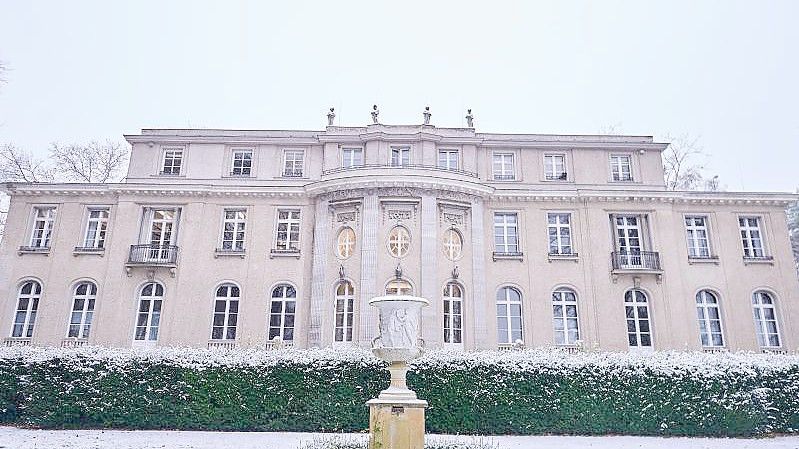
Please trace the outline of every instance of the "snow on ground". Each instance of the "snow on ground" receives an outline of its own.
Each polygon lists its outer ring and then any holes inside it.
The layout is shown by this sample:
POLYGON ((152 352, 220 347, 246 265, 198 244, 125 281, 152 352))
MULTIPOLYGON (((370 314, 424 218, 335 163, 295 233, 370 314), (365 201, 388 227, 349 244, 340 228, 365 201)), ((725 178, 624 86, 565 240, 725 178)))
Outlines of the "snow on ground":
MULTIPOLYGON (((234 448, 239 449, 290 449, 298 447, 301 443, 324 435, 311 433, 261 432, 152 431, 88 430, 34 430, 0 426, 0 448, 5 449, 204 449, 234 448)), ((563 436, 501 436, 497 437, 480 437, 497 443, 500 449, 524 449, 531 448, 554 449, 581 449, 585 448, 606 449, 653 449, 657 448, 688 449, 799 449, 799 436, 793 436, 758 439, 692 438, 668 438, 617 436, 595 437, 563 436)), ((457 438, 467 440, 473 437, 463 437, 434 435, 427 438, 452 440, 457 438)), ((367 439, 365 434, 350 434, 355 438, 367 439)))

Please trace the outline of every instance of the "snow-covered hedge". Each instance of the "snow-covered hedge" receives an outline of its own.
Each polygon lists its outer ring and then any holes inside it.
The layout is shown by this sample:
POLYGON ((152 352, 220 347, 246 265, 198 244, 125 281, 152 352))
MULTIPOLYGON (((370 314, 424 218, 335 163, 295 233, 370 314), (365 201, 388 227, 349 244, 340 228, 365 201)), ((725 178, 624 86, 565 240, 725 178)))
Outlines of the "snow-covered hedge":
MULTIPOLYGON (((624 353, 589 353, 569 354, 555 350, 528 350, 524 351, 458 353, 433 351, 413 363, 408 384, 431 405, 427 413, 427 431, 437 433, 521 434, 542 433, 680 435, 747 435, 799 431, 799 356, 748 354, 714 354, 661 352, 643 357, 624 353)), ((368 428, 368 409, 363 405, 389 383, 384 364, 362 350, 219 351, 176 348, 139 351, 91 347, 71 349, 43 348, 0 348, 0 422, 47 427, 91 427, 298 431, 356 431, 368 428)))

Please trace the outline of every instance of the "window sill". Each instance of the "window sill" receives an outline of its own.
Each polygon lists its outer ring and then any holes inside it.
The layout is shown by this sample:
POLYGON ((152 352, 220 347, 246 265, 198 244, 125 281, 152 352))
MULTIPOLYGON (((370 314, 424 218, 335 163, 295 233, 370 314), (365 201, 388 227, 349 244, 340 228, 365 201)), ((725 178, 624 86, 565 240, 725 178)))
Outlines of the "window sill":
POLYGON ((75 247, 73 251, 73 256, 78 257, 76 256, 83 255, 96 255, 104 258, 105 248, 80 247, 75 247))
POLYGON ((301 253, 299 249, 292 249, 286 250, 272 249, 270 252, 270 258, 281 257, 292 257, 300 259, 301 253))
POLYGON ((520 181, 520 180, 514 177, 512 178, 498 178, 494 177, 490 180, 493 182, 510 182, 508 183, 516 182, 520 181))
POLYGON ((18 250, 18 255, 29 254, 42 254, 48 257, 50 252, 50 247, 33 247, 21 246, 18 250))
POLYGON ((774 260, 772 256, 764 256, 762 257, 744 257, 743 260, 744 265, 748 265, 753 264, 757 265, 758 264, 774 265, 774 260))
POLYGON ((207 349, 221 349, 228 350, 236 348, 236 342, 234 338, 230 340, 209 340, 207 343, 207 349))
POLYGON ((514 260, 523 261, 524 257, 522 252, 493 252, 493 261, 502 260, 514 260))
POLYGON ((607 182, 612 183, 629 184, 633 184, 637 182, 636 180, 632 179, 611 179, 607 182))
POLYGON ((3 346, 7 347, 18 346, 30 346, 32 338, 28 337, 9 337, 3 339, 3 346))
POLYGON ((221 177, 224 179, 246 179, 255 178, 254 174, 228 174, 221 177))
POLYGON ((282 176, 277 176, 272 179, 281 180, 296 180, 305 181, 310 180, 310 178, 306 176, 284 176, 280 175, 282 176))
POLYGON ((574 253, 548 253, 548 258, 549 262, 556 261, 568 261, 579 262, 579 256, 576 252, 574 253))
POLYGON ((88 340, 83 338, 67 337, 62 340, 60 346, 63 348, 71 348, 84 346, 88 345, 88 340))
POLYGON ((214 253, 214 258, 225 257, 235 257, 237 256, 244 260, 246 253, 245 249, 238 250, 230 249, 223 249, 217 248, 214 253))
POLYGON ((548 183, 574 183, 574 180, 567 178, 550 178, 544 177, 546 178, 541 179, 541 182, 548 183))
POLYGON ((175 178, 186 178, 186 175, 182 173, 175 174, 158 172, 160 173, 158 173, 150 176, 156 177, 175 178))
POLYGON ((719 257, 714 255, 712 256, 688 256, 688 263, 693 265, 694 264, 710 264, 719 265, 719 257))

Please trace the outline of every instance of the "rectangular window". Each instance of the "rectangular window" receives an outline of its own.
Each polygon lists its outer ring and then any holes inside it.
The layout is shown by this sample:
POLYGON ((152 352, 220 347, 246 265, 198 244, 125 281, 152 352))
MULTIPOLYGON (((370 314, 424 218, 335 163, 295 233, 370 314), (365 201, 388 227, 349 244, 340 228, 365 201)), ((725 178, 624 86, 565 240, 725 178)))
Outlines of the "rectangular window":
POLYGON ((251 176, 252 170, 253 150, 234 150, 232 154, 232 163, 231 176, 251 176))
POLYGON ((183 149, 179 148, 164 148, 164 154, 161 175, 180 175, 181 171, 183 156, 183 149))
POLYGON ((303 177, 304 155, 304 150, 284 150, 284 164, 283 177, 303 177))
POLYGON ((439 150, 438 155, 438 168, 449 170, 459 170, 459 152, 456 150, 439 150))
POLYGON ((56 211, 56 207, 34 207, 34 220, 32 228, 32 232, 30 242, 30 246, 34 248, 49 248, 50 246, 56 211))
POLYGON ((707 221, 707 217, 703 216, 686 216, 684 220, 685 221, 686 233, 688 245, 688 253, 691 258, 711 258, 709 243, 707 221))
POLYGON ((565 166, 565 155, 559 154, 546 154, 544 157, 545 175, 545 179, 550 180, 567 180, 567 174, 565 166))
POLYGON ((89 209, 85 235, 84 238, 83 247, 86 248, 100 249, 104 248, 108 224, 109 212, 107 209, 89 209))
POLYGON ((391 149, 391 166, 410 166, 410 148, 406 147, 396 147, 391 149))
POLYGON ((222 244, 221 249, 224 251, 244 251, 244 244, 246 221, 246 210, 242 209, 224 209, 224 216, 222 234, 222 244))
POLYGON ((739 217, 739 226, 743 247, 743 258, 764 258, 765 256, 763 241, 760 222, 760 217, 739 217))
POLYGON ((610 159, 612 178, 613 181, 632 181, 631 162, 631 157, 628 155, 611 155, 610 159))
POLYGON ((494 213, 494 225, 495 251, 498 253, 513 254, 519 252, 518 235, 518 230, 517 228, 518 222, 516 213, 503 213, 494 213))
POLYGON ((514 153, 494 153, 492 158, 493 176, 493 180, 515 180, 514 153))
POLYGON ((361 166, 364 164, 363 159, 363 148, 342 148, 342 168, 349 168, 361 166))
POLYGON ((278 212, 278 217, 276 243, 276 249, 280 251, 299 251, 300 227, 300 210, 288 210, 280 209, 278 212))
POLYGON ((549 249, 549 254, 572 254, 571 227, 570 229, 571 213, 547 213, 549 249))

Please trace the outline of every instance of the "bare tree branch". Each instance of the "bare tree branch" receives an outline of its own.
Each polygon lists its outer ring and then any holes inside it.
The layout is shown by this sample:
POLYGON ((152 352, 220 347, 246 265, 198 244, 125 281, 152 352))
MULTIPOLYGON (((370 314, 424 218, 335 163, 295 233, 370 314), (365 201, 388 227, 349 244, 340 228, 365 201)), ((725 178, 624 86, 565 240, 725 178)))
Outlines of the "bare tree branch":
POLYGON ((45 161, 34 157, 33 155, 17 148, 11 144, 8 144, 0 146, 0 180, 5 181, 40 182, 52 182, 54 178, 54 173, 52 169, 48 167, 45 161))
POLYGON ((667 149, 662 153, 664 169, 664 174, 666 185, 669 190, 718 190, 718 176, 706 181, 702 173, 705 168, 697 159, 707 157, 699 143, 699 138, 686 135, 672 137, 667 135, 666 140, 671 142, 667 149))
POLYGON ((798 271, 799 269, 799 202, 795 202, 786 210, 788 222, 789 238, 791 243, 795 264, 798 271))
POLYGON ((101 143, 94 141, 87 144, 68 144, 64 145, 55 143, 51 147, 51 156, 55 165, 55 170, 57 174, 67 180, 72 181, 92 183, 102 183, 118 181, 127 160, 128 154, 128 148, 118 142, 108 141, 101 143))

